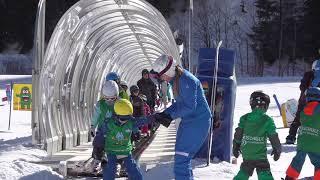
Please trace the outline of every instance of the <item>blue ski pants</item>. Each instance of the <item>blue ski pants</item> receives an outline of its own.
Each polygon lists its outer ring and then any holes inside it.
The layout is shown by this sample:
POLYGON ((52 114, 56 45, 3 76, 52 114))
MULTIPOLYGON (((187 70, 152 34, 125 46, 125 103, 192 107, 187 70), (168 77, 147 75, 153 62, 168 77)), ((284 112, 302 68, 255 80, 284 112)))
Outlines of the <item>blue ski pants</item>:
POLYGON ((174 169, 175 179, 178 180, 193 180, 193 174, 192 170, 191 161, 195 154, 199 151, 202 146, 208 135, 210 125, 210 121, 204 121, 200 122, 194 121, 194 123, 187 123, 181 122, 177 134, 176 140, 175 155, 174 169))
MULTIPOLYGON (((124 161, 124 165, 127 171, 129 179, 132 180, 143 180, 143 178, 140 169, 137 164, 135 160, 132 157, 132 155, 129 155, 129 156, 122 159, 124 161)), ((112 155, 108 154, 107 157, 108 160, 106 164, 103 168, 103 180, 114 180, 115 178, 117 159, 116 155, 112 155)))
POLYGON ((316 153, 306 152, 299 150, 298 150, 296 155, 293 159, 289 167, 288 168, 286 173, 287 175, 288 176, 292 178, 298 178, 302 169, 303 165, 305 161, 306 155, 308 155, 311 162, 314 165, 315 169, 315 174, 314 178, 316 179, 319 178, 320 180, 320 154, 316 153))

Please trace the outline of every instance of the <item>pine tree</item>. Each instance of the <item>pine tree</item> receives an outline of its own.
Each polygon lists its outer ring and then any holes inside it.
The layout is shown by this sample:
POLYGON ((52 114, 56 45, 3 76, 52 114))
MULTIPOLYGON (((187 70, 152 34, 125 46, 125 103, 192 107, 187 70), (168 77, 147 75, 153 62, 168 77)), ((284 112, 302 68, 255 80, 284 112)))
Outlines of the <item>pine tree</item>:
POLYGON ((277 58, 278 52, 277 48, 278 46, 277 39, 279 38, 274 35, 279 34, 277 31, 277 25, 275 21, 277 14, 276 2, 269 0, 258 0, 255 2, 257 18, 257 22, 252 29, 253 33, 249 35, 253 43, 252 46, 258 61, 258 75, 262 76, 263 74, 264 62, 273 63, 277 58))
MULTIPOLYGON (((302 51, 303 50, 297 46, 301 44, 302 44, 303 36, 299 35, 302 29, 302 26, 303 4, 302 0, 296 0, 288 1, 282 0, 281 8, 282 18, 282 23, 283 33, 281 53, 282 57, 284 57, 282 62, 280 63, 283 64, 287 63, 286 68, 284 68, 280 69, 282 76, 285 69, 286 73, 287 71, 287 75, 290 75, 290 68, 288 67, 292 67, 293 71, 293 75, 296 61, 297 59, 302 57, 303 56, 302 51)), ((280 18, 278 21, 280 22, 280 18)), ((279 10, 280 12, 280 7, 279 10)))
POLYGON ((304 6, 304 11, 305 13, 303 19, 304 21, 302 34, 300 35, 304 36, 304 43, 303 43, 301 48, 303 48, 304 54, 304 55, 307 59, 308 60, 312 61, 316 58, 319 58, 318 50, 320 47, 320 40, 319 35, 320 29, 320 25, 319 21, 320 17, 320 10, 319 12, 320 6, 320 1, 318 0, 306 0, 304 6))
POLYGON ((282 8, 283 28, 283 32, 285 32, 283 35, 283 49, 282 53, 287 56, 291 58, 288 59, 293 60, 293 53, 292 51, 296 42, 294 40, 295 27, 297 24, 295 14, 296 5, 296 1, 292 0, 294 1, 283 1, 282 4, 282 8))

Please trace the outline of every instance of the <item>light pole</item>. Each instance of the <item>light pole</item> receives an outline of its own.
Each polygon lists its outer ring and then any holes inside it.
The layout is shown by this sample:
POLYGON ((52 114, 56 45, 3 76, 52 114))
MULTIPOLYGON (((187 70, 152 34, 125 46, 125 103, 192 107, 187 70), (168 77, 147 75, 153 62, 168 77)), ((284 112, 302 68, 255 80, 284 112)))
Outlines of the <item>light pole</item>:
POLYGON ((280 13, 279 11, 280 19, 280 37, 279 42, 278 57, 279 65, 278 74, 279 78, 281 76, 283 76, 282 69, 281 60, 280 60, 282 56, 282 49, 283 33, 283 24, 282 20, 283 22, 282 13, 282 0, 280 0, 280 13))

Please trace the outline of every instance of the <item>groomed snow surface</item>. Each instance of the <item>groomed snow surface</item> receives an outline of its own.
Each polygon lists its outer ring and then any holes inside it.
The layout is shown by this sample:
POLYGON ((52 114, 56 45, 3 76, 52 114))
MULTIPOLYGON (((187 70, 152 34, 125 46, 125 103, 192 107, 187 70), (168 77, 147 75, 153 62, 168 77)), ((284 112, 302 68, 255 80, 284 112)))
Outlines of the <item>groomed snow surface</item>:
POLYGON ((5 89, 5 85, 11 81, 18 83, 31 83, 31 76, 0 76, 0 145, 0 180, 14 180, 18 179, 25 180, 46 180, 62 179, 62 176, 53 171, 50 167, 29 163, 31 161, 37 161, 46 156, 48 154, 43 150, 41 150, 31 145, 31 111, 12 111, 11 119, 10 130, 8 130, 9 124, 9 113, 10 107, 7 102, 2 102, 1 99, 6 96, 5 89))
MULTIPOLYGON (((38 148, 31 145, 31 112, 23 111, 13 111, 11 119, 11 127, 8 131, 9 104, 3 103, 0 109, 0 179, 62 179, 62 177, 51 169, 45 166, 34 164, 29 162, 40 160, 46 156, 46 152, 38 148)), ((262 78, 238 79, 237 97, 236 102, 234 120, 234 128, 236 128, 239 118, 250 111, 249 100, 250 94, 255 90, 262 90, 271 96, 271 103, 267 114, 273 117, 277 127, 281 142, 284 142, 288 133, 288 129, 284 129, 280 115, 275 102, 272 97, 273 94, 277 94, 280 104, 291 98, 298 98, 299 94, 299 81, 300 77, 286 78, 281 78, 266 77, 262 78)), ((231 180, 239 170, 242 160, 240 156, 237 160, 237 164, 233 164, 225 162, 216 162, 207 167, 205 161, 199 160, 198 159, 193 161, 195 179, 204 180, 210 180, 214 179, 223 180, 231 180)), ((280 160, 276 162, 269 156, 269 160, 274 178, 278 180, 285 176, 285 172, 292 159, 295 154, 295 145, 284 145, 280 160)), ((143 173, 146 180, 152 179, 153 180, 174 179, 173 172, 173 161, 164 162, 151 166, 148 171, 143 173), (168 177, 162 177, 165 173, 168 177)), ((0 76, 0 98, 5 97, 5 90, 3 84, 8 82, 7 79, 11 79, 16 82, 27 82, 31 83, 31 77, 19 76, 0 76)), ((300 178, 313 176, 314 168, 311 164, 308 158, 307 158, 301 174, 300 178)), ((251 179, 258 179, 255 173, 251 179)), ((269 145, 268 150, 270 155, 271 149, 269 145)))

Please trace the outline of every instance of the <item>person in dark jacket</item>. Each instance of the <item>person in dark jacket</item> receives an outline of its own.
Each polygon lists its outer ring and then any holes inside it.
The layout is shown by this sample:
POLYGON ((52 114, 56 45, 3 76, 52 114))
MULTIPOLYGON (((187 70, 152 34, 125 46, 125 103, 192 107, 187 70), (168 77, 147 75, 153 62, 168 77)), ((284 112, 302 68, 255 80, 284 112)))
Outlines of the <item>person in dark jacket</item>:
POLYGON ((300 95, 298 103, 298 108, 294 120, 290 126, 289 134, 286 138, 286 144, 294 144, 296 140, 296 137, 297 131, 301 124, 300 121, 300 114, 306 104, 305 96, 305 92, 309 87, 314 86, 319 86, 319 82, 318 78, 315 78, 315 74, 317 74, 320 70, 320 62, 319 60, 315 60, 312 65, 312 70, 310 71, 305 72, 302 79, 299 87, 300 89, 300 95))
POLYGON ((133 108, 133 117, 140 117, 145 115, 144 112, 144 104, 143 99, 139 96, 139 92, 140 90, 138 86, 134 85, 130 87, 130 94, 131 92, 130 99, 131 104, 132 102, 133 108))
POLYGON ((137 83, 138 86, 140 90, 140 93, 146 95, 148 100, 147 103, 150 107, 152 111, 153 112, 155 105, 155 103, 157 95, 156 86, 152 80, 150 79, 149 75, 149 71, 146 69, 145 68, 142 72, 142 77, 137 83))
MULTIPOLYGON (((136 118, 145 116, 144 111, 144 103, 140 96, 139 95, 139 87, 136 85, 132 85, 130 88, 130 102, 132 103, 133 107, 133 112, 132 116, 136 118)), ((134 132, 132 133, 131 140, 133 144, 134 148, 135 146, 134 140, 135 141, 139 141, 140 137, 140 134, 139 129, 134 129, 134 132)))

